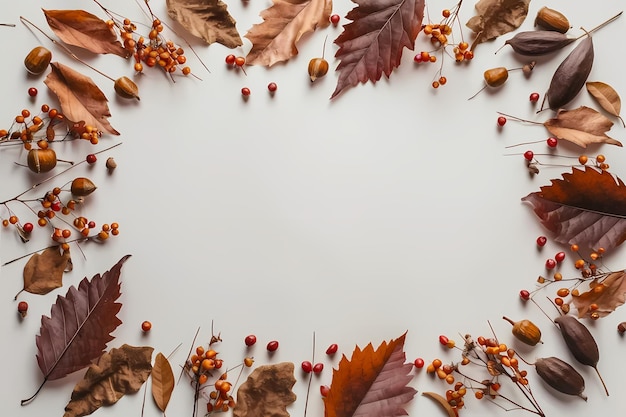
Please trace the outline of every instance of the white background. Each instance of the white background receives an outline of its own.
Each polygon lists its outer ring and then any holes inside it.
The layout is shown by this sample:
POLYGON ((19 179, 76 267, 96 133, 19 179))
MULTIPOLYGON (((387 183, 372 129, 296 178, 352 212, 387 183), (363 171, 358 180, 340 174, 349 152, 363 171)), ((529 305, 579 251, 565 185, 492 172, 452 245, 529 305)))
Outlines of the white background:
MULTIPOLYGON (((503 87, 466 100, 483 86, 482 72, 494 66, 519 67, 528 61, 514 56, 509 47, 493 55, 510 35, 476 48, 476 58, 468 65, 457 65, 447 56, 442 70, 449 83, 435 91, 430 85, 440 64, 413 64, 414 53, 405 49, 401 66, 387 79, 355 87, 329 102, 337 80, 334 39, 341 33, 341 24, 303 37, 296 58, 272 68, 246 67, 247 75, 224 65, 224 57, 231 51, 217 44, 206 47, 195 41, 196 50, 211 72, 207 73, 188 50, 190 66, 201 79, 177 77, 175 84, 154 68, 138 78, 141 102, 116 99, 111 82, 71 59, 46 39, 18 23, 22 14, 50 33, 40 9, 82 8, 105 17, 94 3, 83 1, 5 2, 0 20, 17 24, 16 28, 0 28, 4 49, 0 127, 7 127, 22 108, 37 109, 43 102, 56 103, 39 77, 28 76, 21 62, 29 50, 40 43, 53 51, 54 59, 90 76, 110 98, 111 122, 122 136, 105 135, 98 146, 75 142, 55 145, 59 158, 81 161, 88 153, 122 142, 90 168, 84 164, 54 181, 56 186, 76 176, 88 176, 99 186, 80 212, 98 223, 119 221, 121 234, 102 245, 90 244, 72 248, 74 271, 65 275, 64 287, 45 296, 21 295, 31 305, 27 319, 18 320, 13 296, 22 286, 21 273, 25 260, 1 268, 2 368, 0 403, 4 415, 21 416, 60 415, 83 371, 46 385, 34 403, 21 408, 20 400, 31 395, 42 380, 35 356, 41 314, 48 315, 56 297, 81 280, 108 269, 125 254, 133 254, 122 269, 121 325, 109 347, 147 344, 167 354, 183 343, 171 359, 176 369, 183 363, 195 331, 200 326, 199 344, 208 342, 212 319, 224 340, 218 350, 230 367, 251 353, 258 363, 311 360, 313 331, 317 339, 316 360, 327 364, 323 374, 313 380, 308 416, 323 416, 318 386, 331 383, 331 369, 341 357, 327 358, 323 352, 331 342, 349 357, 355 345, 379 344, 408 332, 405 348, 408 358, 459 360, 458 351, 443 351, 436 340, 441 333, 460 341, 459 334, 490 335, 489 320, 500 338, 515 346, 503 314, 515 319, 530 318, 544 330, 544 343, 533 350, 521 348, 527 358, 558 356, 574 364, 557 331, 536 308, 522 305, 517 295, 521 288, 533 289, 546 259, 563 248, 550 241, 541 252, 535 247, 536 236, 546 233, 522 198, 570 168, 543 168, 537 178, 528 176, 522 156, 503 156, 530 148, 541 154, 547 149, 544 143, 507 150, 506 145, 548 138, 544 128, 509 121, 502 130, 496 127, 497 110, 543 122, 552 112, 536 115, 528 94, 547 90, 553 71, 569 49, 539 60, 530 79, 515 71, 503 87), (325 55, 332 71, 312 85, 306 70, 309 59, 321 56, 326 35, 325 55), (255 333, 260 343, 247 353, 242 338, 255 333), (270 340, 280 340, 280 349, 270 358, 263 347, 270 340), (107 175, 103 162, 110 155, 119 163, 113 175, 107 175), (139 328, 143 319, 153 322, 153 330, 144 336, 139 328), (241 98, 240 89, 246 85, 253 92, 247 101, 241 98), (26 93, 30 85, 41 92, 34 101, 26 93), (266 87, 273 80, 279 89, 272 98, 266 87)), ((589 400, 553 395, 528 367, 536 396, 547 415, 585 416, 615 413, 623 407, 624 342, 614 329, 626 316, 621 310, 590 325, 602 351, 599 365, 612 395, 607 399, 592 369, 575 366, 586 377, 589 400)), ((595 35, 595 63, 590 79, 607 82, 624 94, 621 45, 626 23, 623 17, 595 35)), ((562 0, 533 1, 522 29, 531 31, 536 10, 547 5, 568 15, 574 36, 618 12, 615 2, 601 1, 589 7, 562 0)), ((25 153, 15 147, 0 149, 0 200, 17 194, 42 179, 13 163, 25 161, 25 153)), ((47 231, 36 229, 35 238, 25 245, 8 229, 0 233, 3 262, 48 245, 47 231)), ((270 2, 231 0, 228 5, 242 37, 270 2)), ((114 56, 80 55, 112 77, 133 76, 132 64, 114 56)), ((183 380, 175 389, 168 415, 185 416, 191 414, 193 391, 183 380)), ((140 415, 142 395, 124 397, 117 405, 97 411, 98 415, 140 415)), ((624 150, 608 146, 588 148, 587 155, 605 153, 614 174, 624 177, 624 150)), ((468 395, 463 416, 505 415, 505 411, 487 403, 479 403, 468 395)), ((111 0, 103 3, 110 9, 137 21, 148 22, 136 3, 111 0)), ((411 416, 440 414, 438 406, 419 395, 406 407, 411 416)), ((306 379, 297 371, 296 402, 288 409, 292 416, 304 415, 306 379)), ((444 393, 448 386, 421 373, 410 384, 419 390, 444 393)), ((623 247, 606 259, 608 269, 624 269, 623 247)), ((454 2, 432 1, 427 6, 433 21, 454 2)), ((354 5, 346 0, 335 2, 334 11, 343 17, 354 5)), ((163 1, 151 1, 152 10, 169 24, 163 1)), ((583 150, 561 142, 557 153, 576 156, 583 150)), ((570 106, 596 105, 584 91, 570 106)), ((461 10, 462 24, 474 13, 472 2, 466 1, 461 10)), ((620 141, 626 138, 618 120, 610 134, 620 141)), ((233 53, 244 56, 252 45, 246 40, 233 53)), ((569 251, 563 274, 575 276, 569 251)), ((429 50, 431 45, 419 35, 416 50, 429 50)), ((149 400, 144 415, 160 415, 149 400)), ((553 295, 556 288, 538 294, 540 302, 553 295)), ((16 208, 26 220, 29 212, 16 208)))

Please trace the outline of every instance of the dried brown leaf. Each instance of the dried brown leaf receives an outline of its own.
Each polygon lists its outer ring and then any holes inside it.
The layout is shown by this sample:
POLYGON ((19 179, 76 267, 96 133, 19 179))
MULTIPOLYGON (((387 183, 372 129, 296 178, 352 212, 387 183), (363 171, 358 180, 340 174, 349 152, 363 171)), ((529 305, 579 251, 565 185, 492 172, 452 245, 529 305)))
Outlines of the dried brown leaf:
POLYGON ((432 399, 437 403, 445 410, 449 417, 459 417, 455 410, 443 396, 434 392, 423 392, 422 395, 432 399))
POLYGON ((476 33, 476 37, 473 42, 471 47, 472 51, 479 44, 494 39, 503 34, 508 33, 518 28, 524 21, 528 13, 528 7, 531 0, 481 0, 475 5, 476 13, 465 25, 476 33))
POLYGON ((242 384, 237 393, 237 399, 236 404, 233 410, 233 417, 264 417, 268 416, 277 417, 288 417, 290 416, 286 409, 288 406, 296 400, 296 396, 291 389, 296 382, 294 375, 294 364, 290 362, 284 362, 276 364, 260 366, 254 369, 246 381, 242 384))
POLYGON ((110 124, 108 119, 111 115, 107 104, 108 100, 104 94, 90 78, 60 63, 54 62, 50 64, 51 70, 44 82, 59 99, 62 111, 66 119, 74 123, 83 121, 87 125, 94 127, 101 131, 105 131, 115 135, 120 135, 110 124))
POLYGON ((171 366, 167 358, 162 353, 158 353, 155 359, 155 362, 152 371, 152 394, 158 408, 164 413, 172 395, 175 384, 175 377, 171 366))
POLYGON ((124 48, 118 40, 116 35, 108 26, 105 21, 92 14, 82 10, 48 10, 42 9, 50 27, 59 38, 65 43, 83 48, 97 54, 104 54, 111 53, 124 58, 130 57, 130 52, 124 48))
POLYGON ((603 279, 595 279, 589 285, 589 290, 578 295, 572 294, 572 302, 577 309, 579 318, 586 317, 590 317, 592 312, 596 312, 602 317, 606 316, 622 305, 626 302, 626 271, 620 271, 611 273, 603 279), (591 304, 597 304, 597 309, 590 309, 591 304))
POLYGON ((610 114, 620 119, 623 125, 626 126, 626 124, 620 115, 621 109, 621 100, 619 95, 615 89, 609 85, 603 82, 596 81, 594 82, 586 82, 586 89, 604 110, 610 114))
POLYGON ((604 143, 619 146, 623 146, 620 142, 606 135, 613 125, 612 121, 594 109, 584 106, 580 106, 579 108, 571 110, 559 110, 555 118, 547 120, 544 125, 549 132, 557 138, 569 141, 584 148, 593 143, 604 143))
POLYGON ((298 51, 296 44, 304 34, 314 31, 317 27, 324 28, 330 24, 329 18, 332 11, 332 0, 273 0, 273 4, 270 8, 263 10, 260 14, 264 21, 254 25, 245 36, 252 42, 252 48, 245 59, 248 64, 270 66, 278 62, 285 61, 296 55, 298 51))
POLYGON ((125 395, 138 392, 151 373, 152 368, 151 363, 153 347, 136 347, 125 344, 118 348, 114 348, 100 356, 98 360, 88 368, 83 378, 75 387, 71 395, 71 399, 65 409, 64 417, 79 417, 91 414, 102 406, 108 406, 114 404, 125 395))
POLYGON ((167 10, 170 17, 178 22, 193 35, 202 39, 209 44, 216 42, 230 48, 234 48, 243 44, 236 27, 236 21, 229 13, 227 9, 227 5, 220 0, 167 0, 167 10))
POLYGON ((46 294, 53 290, 62 286, 63 274, 71 264, 69 251, 62 251, 56 246, 44 250, 41 254, 37 253, 33 254, 24 267, 23 274, 24 286, 23 290, 33 294, 46 294))

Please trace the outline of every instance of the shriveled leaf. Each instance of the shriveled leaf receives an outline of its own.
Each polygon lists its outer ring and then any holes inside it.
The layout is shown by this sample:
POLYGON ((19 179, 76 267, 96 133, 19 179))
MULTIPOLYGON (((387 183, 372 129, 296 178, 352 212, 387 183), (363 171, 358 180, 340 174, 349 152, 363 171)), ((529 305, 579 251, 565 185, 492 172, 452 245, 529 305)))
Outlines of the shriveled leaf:
POLYGON ((107 104, 108 100, 104 94, 90 78, 62 64, 55 62, 50 64, 51 70, 44 82, 59 99, 62 111, 67 120, 75 123, 83 121, 86 125, 90 125, 101 131, 105 131, 115 135, 120 135, 110 124, 108 119, 111 115, 107 104))
POLYGON ((626 238, 626 188, 621 179, 615 177, 607 171, 600 171, 590 166, 583 169, 573 169, 573 173, 564 173, 561 179, 551 179, 551 185, 541 187, 541 191, 531 193, 521 200, 532 204, 535 213, 546 228, 553 232, 555 241, 564 244, 576 244, 583 248, 596 249, 602 247, 608 251, 620 245, 626 238))
POLYGON ((344 26, 344 30, 334 42, 340 47, 335 56, 341 61, 337 68, 339 75, 337 86, 331 97, 335 97, 347 88, 369 81, 374 83, 380 79, 383 72, 388 78, 395 67, 400 65, 403 47, 413 50, 416 37, 420 31, 424 14, 424 0, 383 0, 379 1, 361 0, 353 0, 358 6, 352 9, 346 16, 352 22, 344 26))
POLYGON ((496 38, 501 35, 508 33, 520 27, 527 16, 530 0, 479 0, 475 7, 477 14, 468 20, 466 24, 476 35, 471 47, 472 51, 479 44, 496 38))
POLYGON ((209 44, 218 43, 230 48, 234 48, 243 44, 236 27, 236 21, 229 13, 227 9, 227 5, 220 0, 167 0, 167 10, 170 17, 178 22, 193 35, 202 39, 209 44))
POLYGON ((438 394, 434 392, 423 392, 422 395, 432 399, 437 403, 445 410, 449 417, 459 417, 455 410, 445 398, 438 394))
POLYGON ((290 362, 284 362, 282 363, 260 366, 254 369, 248 378, 241 386, 237 392, 237 399, 236 404, 233 410, 233 417, 264 417, 268 416, 277 417, 288 417, 290 416, 286 409, 288 406, 296 400, 296 396, 291 389, 296 382, 294 375, 294 364, 290 362))
POLYGON ((41 254, 37 253, 33 254, 26 264, 23 271, 24 290, 33 294, 46 294, 53 290, 62 286, 63 274, 71 264, 70 260, 71 256, 69 251, 62 251, 56 246, 44 250, 41 254))
POLYGON ((108 406, 114 404, 125 395, 138 392, 151 373, 151 365, 152 347, 136 347, 125 344, 118 348, 114 348, 102 355, 94 364, 90 365, 83 378, 75 387, 71 395, 71 399, 65 409, 64 417, 79 417, 91 414, 102 406, 108 406))
POLYGON ((621 100, 619 95, 615 89, 606 83, 597 81, 593 82, 586 82, 586 89, 595 99, 602 108, 610 114, 619 118, 624 126, 626 126, 626 124, 620 115, 621 109, 621 100))
POLYGON ((94 15, 82 10, 47 10, 43 9, 44 14, 49 26, 62 41, 68 44, 80 47, 97 54, 106 54, 111 53, 124 58, 130 57, 131 53, 122 46, 116 35, 108 26, 106 22, 94 15))
POLYGON ((544 125, 551 134, 560 139, 566 140, 584 148, 593 143, 606 143, 622 147, 622 143, 608 136, 604 133, 609 131, 613 125, 612 121, 594 109, 584 106, 580 106, 579 108, 571 110, 559 110, 555 117, 544 122, 544 125))
POLYGON ((171 366, 167 358, 162 353, 158 353, 156 357, 152 372, 152 394, 158 408, 164 413, 172 395, 175 384, 175 377, 171 366))
POLYGON ((350 360, 344 355, 339 363, 338 368, 333 370, 332 382, 328 394, 324 397, 325 417, 380 416, 390 417, 406 415, 406 411, 401 407, 414 397, 416 390, 406 385, 412 380, 411 370, 413 366, 409 363, 405 363, 404 343, 406 334, 388 343, 384 342, 375 350, 370 342, 362 351, 357 345, 350 360))
POLYGON ((314 30, 328 26, 330 22, 329 18, 332 10, 332 0, 273 0, 273 5, 267 9, 263 10, 260 14, 264 21, 254 25, 245 36, 252 42, 252 48, 245 59, 248 64, 270 66, 278 62, 285 61, 298 54, 297 43, 303 35, 314 30))
POLYGON ((572 294, 572 302, 577 309, 579 318, 586 317, 590 317, 591 313, 596 311, 602 317, 607 315, 626 302, 626 271, 620 271, 611 273, 603 279, 595 279, 589 285, 589 291, 583 292, 578 295, 572 294), (590 309, 591 304, 596 304, 598 309, 590 309))

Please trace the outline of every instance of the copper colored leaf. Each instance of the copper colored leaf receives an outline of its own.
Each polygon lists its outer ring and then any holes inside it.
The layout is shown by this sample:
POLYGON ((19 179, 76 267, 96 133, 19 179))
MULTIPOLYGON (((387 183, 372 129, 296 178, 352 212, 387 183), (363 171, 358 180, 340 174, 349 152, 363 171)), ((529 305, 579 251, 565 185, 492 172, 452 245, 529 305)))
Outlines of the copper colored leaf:
POLYGON ((626 271, 612 272, 605 279, 595 279, 589 285, 589 291, 584 292, 577 295, 572 294, 572 302, 577 309, 579 318, 585 317, 589 317, 592 312, 596 312, 602 317, 607 315, 626 302, 626 271), (591 304, 596 304, 598 309, 590 309, 591 304))
POLYGON ((70 264, 70 251, 62 251, 56 246, 44 250, 41 254, 37 253, 33 254, 26 264, 23 271, 24 287, 25 291, 35 294, 46 294, 53 290, 62 286, 63 274, 70 264))
POLYGON ((569 141, 584 148, 589 144, 598 143, 605 143, 619 146, 623 146, 620 142, 606 135, 606 133, 614 124, 606 117, 594 109, 584 106, 580 107, 572 110, 559 110, 555 118, 547 120, 544 125, 549 132, 557 138, 569 141))
POLYGON ((496 38, 501 35, 508 33, 518 28, 524 21, 528 13, 528 7, 531 0, 481 0, 475 5, 476 15, 469 19, 466 25, 477 34, 473 42, 471 47, 472 51, 479 44, 496 38))
POLYGON ((328 394, 324 399, 325 409, 325 417, 361 417, 372 416, 389 417, 406 415, 406 411, 401 407, 414 397, 416 390, 406 385, 412 380, 411 370, 413 366, 409 363, 405 363, 404 342, 406 334, 388 343, 384 342, 375 350, 370 342, 362 351, 357 345, 349 361, 344 354, 337 368, 333 370, 332 382, 328 394))
POLYGON ((532 204, 535 213, 545 227, 554 233, 556 241, 563 244, 576 244, 583 248, 603 248, 610 250, 621 244, 626 238, 626 188, 621 180, 606 171, 600 171, 590 166, 582 170, 574 169, 572 173, 564 173, 561 179, 551 179, 551 185, 541 187, 541 191, 531 193, 521 200, 532 204))
POLYGON ((237 393, 237 399, 236 404, 233 410, 233 417, 290 417, 286 408, 296 400, 296 396, 291 389, 296 382, 294 375, 294 364, 290 362, 284 362, 276 364, 260 366, 254 369, 246 381, 242 384, 237 393))
POLYGON ((380 79, 383 73, 389 77, 394 68, 400 65, 403 47, 413 50, 416 37, 420 31, 424 14, 424 0, 384 0, 380 1, 362 0, 352 0, 359 6, 352 9, 346 16, 352 22, 344 26, 344 30, 334 42, 340 47, 335 56, 341 61, 337 68, 339 75, 337 86, 331 97, 335 97, 347 88, 369 81, 374 83, 380 79))
POLYGON ((218 43, 230 48, 234 48, 243 44, 240 36, 236 28, 236 22, 227 10, 227 5, 220 0, 167 0, 167 10, 170 17, 178 22, 193 35, 202 39, 209 44, 218 43))
POLYGON ((108 406, 114 404, 125 395, 136 393, 141 387, 150 375, 152 367, 151 365, 152 347, 136 347, 125 344, 118 348, 114 348, 100 356, 96 362, 90 365, 81 381, 75 386, 63 417, 79 417, 91 414, 102 406, 108 406))
POLYGON ((259 24, 255 24, 245 36, 252 42, 252 48, 245 59, 248 64, 270 66, 278 62, 285 61, 298 54, 296 44, 304 34, 314 31, 318 27, 325 27, 329 25, 329 19, 332 9, 332 0, 273 0, 273 5, 260 13, 264 21, 259 24))
POLYGON ((111 53, 127 59, 131 54, 122 45, 118 40, 116 34, 108 27, 107 23, 96 16, 83 10, 43 10, 49 26, 62 41, 68 44, 80 47, 98 54, 104 54, 111 53))
POLYGON ((159 409, 164 412, 170 400, 175 384, 175 379, 172 368, 167 358, 162 353, 158 353, 156 357, 152 373, 152 394, 156 404, 159 409))
POLYGON ((105 131, 115 135, 120 135, 110 124, 108 119, 111 115, 107 104, 108 100, 104 94, 90 78, 79 73, 71 68, 59 63, 50 63, 51 71, 46 78, 44 82, 59 99, 62 111, 67 120, 75 123, 83 121, 86 125, 90 125, 101 131, 105 131))
POLYGON ((593 82, 586 82, 586 88, 587 90, 603 109, 612 115, 619 118, 624 126, 626 126, 626 124, 620 115, 621 109, 621 100, 619 95, 615 89, 606 83, 597 81, 593 82))

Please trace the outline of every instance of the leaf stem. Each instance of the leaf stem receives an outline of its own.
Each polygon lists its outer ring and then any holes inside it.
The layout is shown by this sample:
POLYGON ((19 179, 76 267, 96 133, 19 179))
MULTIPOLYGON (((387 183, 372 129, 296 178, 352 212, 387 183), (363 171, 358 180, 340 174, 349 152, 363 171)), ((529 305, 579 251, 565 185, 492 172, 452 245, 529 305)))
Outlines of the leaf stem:
POLYGON ((28 404, 33 401, 38 394, 41 390, 46 382, 47 382, 48 378, 46 377, 41 384, 35 393, 30 397, 26 399, 21 400, 21 406, 27 405, 28 404))
POLYGON ((615 20, 620 17, 623 13, 623 11, 620 11, 620 12, 603 22, 598 25, 587 31, 585 31, 581 26, 581 29, 586 32, 578 36, 578 37, 574 39, 577 40, 585 36, 587 36, 596 31, 602 28, 615 20))

